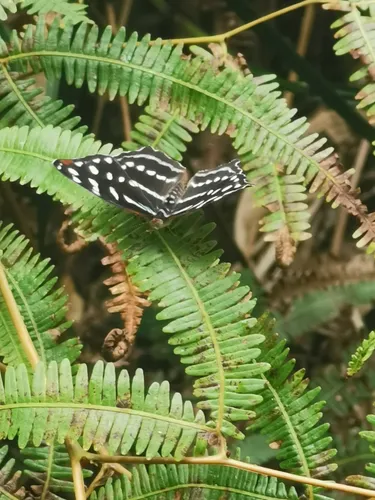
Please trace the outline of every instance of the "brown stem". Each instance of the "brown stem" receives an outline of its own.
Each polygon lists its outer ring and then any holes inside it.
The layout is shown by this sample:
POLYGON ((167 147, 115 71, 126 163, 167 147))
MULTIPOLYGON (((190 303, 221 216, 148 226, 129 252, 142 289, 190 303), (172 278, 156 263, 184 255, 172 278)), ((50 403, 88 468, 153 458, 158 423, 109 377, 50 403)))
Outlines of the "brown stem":
POLYGON ((34 368, 39 362, 39 357, 28 331, 27 330, 14 297, 6 276, 6 272, 2 264, 0 262, 0 291, 7 307, 14 326, 17 332, 18 337, 23 348, 25 354, 32 368, 34 368))

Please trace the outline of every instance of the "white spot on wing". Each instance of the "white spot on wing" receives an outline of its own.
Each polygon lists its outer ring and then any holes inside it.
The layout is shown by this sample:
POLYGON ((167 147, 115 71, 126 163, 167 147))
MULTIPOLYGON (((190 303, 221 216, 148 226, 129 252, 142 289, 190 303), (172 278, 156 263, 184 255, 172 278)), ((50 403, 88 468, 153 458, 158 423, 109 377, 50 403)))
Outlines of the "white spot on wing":
POLYGON ((88 180, 93 187, 98 189, 98 183, 95 179, 89 178, 88 179, 88 180))
POLYGON ((113 186, 112 185, 109 189, 109 190, 113 197, 117 200, 119 200, 119 196, 117 192, 113 186))
POLYGON ((77 177, 73 176, 72 179, 75 183, 81 184, 82 183, 81 180, 77 177))
POLYGON ((104 159, 108 164, 112 164, 113 160, 111 157, 105 157, 104 159))
POLYGON ((74 166, 80 167, 84 164, 83 163, 82 161, 78 161, 74 163, 76 165, 74 166))
POLYGON ((97 175, 99 172, 98 168, 93 165, 91 165, 88 167, 90 171, 93 175, 97 175))
POLYGON ((73 168, 68 168, 69 173, 76 176, 79 176, 79 173, 73 168))
POLYGON ((130 167, 134 167, 135 163, 134 165, 134 162, 130 161, 128 161, 124 164, 126 164, 126 166, 130 167))
POLYGON ((144 210, 144 211, 153 215, 155 215, 155 213, 153 210, 146 206, 140 203, 136 202, 127 196, 125 195, 123 195, 124 199, 126 202, 139 208, 144 210))
POLYGON ((122 183, 125 181, 125 177, 121 176, 118 178, 118 180, 121 184, 122 183))
POLYGON ((94 158, 92 161, 97 164, 99 164, 101 160, 99 159, 101 158, 94 158))
POLYGON ((153 176, 157 173, 153 170, 146 170, 146 172, 149 176, 153 176))
POLYGON ((137 165, 136 168, 138 171, 143 172, 145 170, 145 166, 143 165, 137 165))
POLYGON ((111 172, 107 172, 106 176, 108 180, 111 180, 109 181, 113 180, 113 174, 111 172))
POLYGON ((231 189, 232 189, 232 185, 228 185, 222 189, 222 191, 223 193, 231 189))

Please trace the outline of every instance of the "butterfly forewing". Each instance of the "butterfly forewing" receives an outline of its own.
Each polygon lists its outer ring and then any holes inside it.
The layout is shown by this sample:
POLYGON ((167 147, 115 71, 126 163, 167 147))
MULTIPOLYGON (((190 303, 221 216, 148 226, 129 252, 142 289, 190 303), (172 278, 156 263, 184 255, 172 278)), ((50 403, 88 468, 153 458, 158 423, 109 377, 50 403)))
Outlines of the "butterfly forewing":
POLYGON ((182 165, 150 147, 146 147, 133 152, 125 152, 115 156, 105 155, 95 155, 69 160, 57 160, 53 162, 56 168, 67 177, 104 200, 111 203, 146 216, 155 217, 158 213, 163 219, 169 216, 168 211, 163 210, 168 194, 177 187, 186 174, 186 170, 182 165))
POLYGON ((218 201, 226 196, 250 186, 242 169, 239 160, 235 160, 211 170, 202 170, 196 173, 189 182, 186 190, 184 194, 176 203, 172 211, 171 216, 177 215, 201 208, 210 203, 218 201))

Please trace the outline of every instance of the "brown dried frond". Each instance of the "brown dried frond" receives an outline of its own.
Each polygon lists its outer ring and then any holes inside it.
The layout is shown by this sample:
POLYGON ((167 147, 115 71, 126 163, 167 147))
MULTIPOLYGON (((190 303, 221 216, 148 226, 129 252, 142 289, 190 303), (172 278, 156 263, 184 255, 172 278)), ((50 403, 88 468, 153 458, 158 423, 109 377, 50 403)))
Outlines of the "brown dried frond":
POLYGON ((290 269, 284 273, 281 279, 277 282, 272 291, 270 297, 272 303, 277 308, 290 303, 293 300, 310 292, 327 289, 332 286, 346 285, 375 280, 375 260, 370 256, 362 254, 355 255, 348 261, 338 261, 334 259, 329 255, 323 254, 309 263, 309 267, 301 270, 295 269, 290 269))
POLYGON ((142 318, 144 308, 150 306, 151 304, 140 291, 137 286, 133 284, 131 278, 127 272, 125 263, 115 244, 109 244, 102 241, 110 254, 102 259, 102 264, 111 266, 112 276, 105 280, 104 284, 108 286, 111 293, 115 297, 105 302, 105 304, 109 313, 119 313, 124 323, 124 328, 123 333, 128 347, 127 351, 128 353, 134 342, 136 333, 142 318))
POLYGON ((287 226, 285 226, 276 233, 275 245, 275 249, 276 259, 279 264, 284 267, 289 266, 293 262, 294 258, 297 248, 297 243, 292 237, 287 226))
POLYGON ((115 328, 109 332, 104 340, 102 350, 107 355, 105 359, 109 358, 114 362, 120 360, 118 359, 126 358, 130 350, 131 346, 128 342, 125 329, 115 328))
POLYGON ((326 172, 320 172, 316 175, 310 188, 310 192, 318 192, 326 198, 327 202, 332 203, 332 207, 335 208, 341 205, 351 214, 357 218, 362 226, 353 234, 353 238, 361 237, 356 246, 360 248, 366 245, 368 246, 368 253, 375 252, 375 214, 368 214, 367 208, 358 197, 360 190, 352 188, 350 178, 354 172, 354 168, 343 172, 340 165, 336 154, 333 154, 319 164, 326 172))
POLYGON ((57 242, 60 247, 64 252, 69 253, 75 253, 79 251, 87 245, 87 241, 80 235, 76 228, 72 228, 70 220, 64 220, 58 232, 57 238, 57 242), (77 240, 68 243, 68 229, 72 229, 73 233, 77 240))

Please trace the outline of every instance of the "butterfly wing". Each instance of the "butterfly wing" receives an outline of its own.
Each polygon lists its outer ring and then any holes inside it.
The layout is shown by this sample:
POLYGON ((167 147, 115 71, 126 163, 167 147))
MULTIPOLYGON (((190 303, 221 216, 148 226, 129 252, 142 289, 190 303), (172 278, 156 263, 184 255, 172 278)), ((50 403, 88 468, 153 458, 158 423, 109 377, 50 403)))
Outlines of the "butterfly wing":
POLYGON ((115 156, 105 155, 93 155, 82 158, 77 158, 69 160, 57 160, 53 162, 54 166, 65 176, 97 196, 108 202, 143 215, 153 217, 160 212, 169 193, 185 174, 186 170, 180 163, 171 159, 161 152, 157 151, 150 147, 146 147, 136 151, 121 153, 115 156))
POLYGON ((171 213, 171 216, 177 215, 201 208, 210 203, 215 202, 233 193, 249 187, 250 185, 240 165, 240 160, 233 160, 228 163, 211 170, 202 170, 198 172, 192 177, 182 198, 177 201, 171 213))

